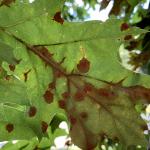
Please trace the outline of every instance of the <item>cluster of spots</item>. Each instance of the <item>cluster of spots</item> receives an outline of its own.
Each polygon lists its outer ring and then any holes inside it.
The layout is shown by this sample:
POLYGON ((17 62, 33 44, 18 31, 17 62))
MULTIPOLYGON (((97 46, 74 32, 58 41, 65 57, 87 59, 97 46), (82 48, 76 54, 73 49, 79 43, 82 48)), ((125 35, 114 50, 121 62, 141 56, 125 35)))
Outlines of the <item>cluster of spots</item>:
POLYGON ((42 121, 41 124, 41 129, 44 134, 47 130, 48 126, 48 124, 44 121, 42 121))
POLYGON ((9 64, 9 69, 14 72, 15 68, 15 65, 11 64, 9 64))
POLYGON ((89 71, 90 67, 90 61, 86 58, 83 57, 79 62, 77 65, 77 68, 80 73, 87 73, 89 71))
POLYGON ((64 21, 61 16, 61 12, 59 11, 60 12, 56 12, 53 18, 53 20, 54 20, 59 23, 62 24, 64 23, 64 21))
POLYGON ((122 23, 120 29, 122 31, 124 31, 130 28, 128 24, 126 23, 122 23))
POLYGON ((32 106, 29 108, 29 109, 28 113, 29 117, 34 117, 36 115, 37 111, 36 107, 32 106))
POLYGON ((60 100, 59 101, 58 103, 60 108, 65 109, 66 109, 67 101, 70 96, 71 95, 67 92, 63 92, 65 93, 62 93, 62 98, 64 99, 60 100))
POLYGON ((85 94, 83 91, 77 91, 74 96, 74 100, 76 101, 80 101, 84 100, 85 94))
POLYGON ((10 7, 11 3, 15 2, 15 0, 2 0, 1 5, 0 3, 0 7, 4 5, 10 7))
POLYGON ((14 129, 14 125, 10 123, 6 125, 6 129, 9 133, 13 131, 14 129))
POLYGON ((28 75, 31 71, 31 70, 30 68, 28 71, 24 73, 24 80, 26 83, 28 79, 28 75))
POLYGON ((99 95, 108 99, 112 99, 116 97, 116 95, 113 91, 108 88, 100 88, 99 90, 98 88, 98 93, 99 95))
POLYGON ((142 86, 140 86, 136 85, 138 86, 125 87, 123 88, 126 93, 129 94, 129 95, 133 101, 134 100, 143 99, 149 103, 150 101, 150 89, 146 88, 142 86))
POLYGON ((49 90, 46 90, 43 96, 45 101, 45 102, 49 104, 53 102, 53 98, 54 96, 52 92, 48 89, 49 90))

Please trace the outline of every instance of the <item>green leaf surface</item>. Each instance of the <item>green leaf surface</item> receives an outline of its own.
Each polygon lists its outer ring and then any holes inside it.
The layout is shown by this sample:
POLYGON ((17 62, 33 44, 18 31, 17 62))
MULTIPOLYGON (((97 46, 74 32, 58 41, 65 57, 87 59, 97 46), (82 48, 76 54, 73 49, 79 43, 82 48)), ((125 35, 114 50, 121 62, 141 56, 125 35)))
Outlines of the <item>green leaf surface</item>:
MULTIPOLYGON (((37 0, 31 4, 27 1, 17 1, 9 7, 5 6, 0 7, 0 36, 1 42, 5 44, 15 59, 19 61, 12 70, 9 65, 9 57, 4 59, 1 66, 11 78, 2 78, 0 82, 0 133, 0 140, 29 139, 36 137, 25 149, 34 149, 40 139, 46 136, 53 141, 56 136, 62 134, 61 130, 53 128, 62 121, 62 117, 56 119, 56 115, 60 113, 67 116, 70 123, 70 134, 72 139, 75 144, 84 150, 96 147, 98 142, 102 142, 103 138, 107 137, 118 141, 123 144, 125 149, 129 146, 138 144, 145 145, 147 144, 143 131, 145 123, 136 111, 134 106, 138 100, 144 104, 144 100, 149 103, 150 99, 150 78, 148 75, 140 74, 125 69, 121 63, 119 52, 120 45, 124 43, 124 37, 127 35, 138 35, 148 32, 144 30, 132 27, 125 30, 121 31, 122 21, 114 18, 111 18, 103 23, 99 21, 78 22, 74 23, 70 22, 64 22, 59 13, 62 6, 63 1, 59 1, 55 2, 51 0, 37 0), (52 133, 48 133, 50 123, 52 133)), ((4 51, 0 51, 3 55, 4 51)), ((41 141, 41 147, 43 146, 41 141)))

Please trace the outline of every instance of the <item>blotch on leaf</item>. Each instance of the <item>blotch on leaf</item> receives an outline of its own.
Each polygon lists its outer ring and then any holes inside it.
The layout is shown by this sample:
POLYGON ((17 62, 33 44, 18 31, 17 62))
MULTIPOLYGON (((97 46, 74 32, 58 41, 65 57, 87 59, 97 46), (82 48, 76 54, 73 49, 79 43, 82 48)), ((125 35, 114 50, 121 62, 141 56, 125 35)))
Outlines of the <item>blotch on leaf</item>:
POLYGON ((47 90, 44 94, 43 96, 45 101, 45 102, 49 104, 53 102, 53 93, 51 91, 47 90))
POLYGON ((92 91, 93 88, 91 84, 89 83, 85 83, 83 91, 86 93, 92 91))
POLYGON ((10 123, 6 125, 6 129, 9 133, 13 131, 14 129, 14 125, 10 123))
POLYGON ((36 107, 32 106, 29 108, 29 109, 28 113, 29 117, 34 117, 35 116, 37 111, 36 107))
POLYGON ((63 94, 62 92, 62 96, 64 99, 68 99, 70 96, 70 94, 68 92, 64 92, 63 94))
POLYGON ((59 100, 59 102, 58 103, 60 108, 65 109, 66 107, 66 101, 64 100, 59 100))
POLYGON ((76 101, 80 101, 84 100, 84 93, 81 91, 77 91, 74 96, 74 98, 76 101))
POLYGON ((126 23, 122 23, 120 28, 121 30, 122 31, 127 30, 129 27, 130 26, 126 23))
POLYGON ((88 118, 88 114, 85 112, 81 112, 80 115, 82 119, 87 119, 88 118))
POLYGON ((9 68, 12 72, 13 71, 15 70, 15 65, 11 64, 10 63, 9 68))
POLYGON ((77 68, 79 72, 83 73, 87 73, 88 72, 90 68, 90 64, 89 60, 83 57, 79 62, 77 65, 77 68))
POLYGON ((70 115, 69 118, 71 124, 74 125, 77 121, 77 120, 74 116, 70 115))
POLYGON ((126 35, 124 38, 124 40, 129 40, 133 39, 132 35, 126 35))
POLYGON ((47 131, 48 125, 45 121, 42 121, 41 124, 41 128, 43 133, 45 133, 47 131))
POLYGON ((61 17, 61 12, 59 11, 60 12, 56 12, 53 18, 53 20, 54 20, 59 23, 62 24, 64 23, 64 21, 61 17))

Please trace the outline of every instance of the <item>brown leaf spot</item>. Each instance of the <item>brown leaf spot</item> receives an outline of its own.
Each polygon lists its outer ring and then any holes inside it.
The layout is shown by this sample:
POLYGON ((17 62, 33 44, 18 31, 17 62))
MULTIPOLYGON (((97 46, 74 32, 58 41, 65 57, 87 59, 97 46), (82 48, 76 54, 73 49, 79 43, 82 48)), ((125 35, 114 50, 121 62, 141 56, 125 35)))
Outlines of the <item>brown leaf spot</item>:
POLYGON ((129 40, 133 39, 132 35, 126 35, 124 38, 124 40, 129 40))
POLYGON ((63 109, 67 108, 66 107, 66 101, 62 100, 61 100, 57 103, 59 103, 59 107, 63 109))
POLYGON ((91 92, 93 88, 91 84, 87 83, 85 83, 83 91, 86 93, 89 92, 91 92))
POLYGON ((60 12, 56 12, 53 18, 53 20, 54 20, 59 23, 62 24, 64 23, 64 21, 61 17, 61 12, 59 11, 60 12))
POLYGON ((55 89, 55 82, 51 82, 50 84, 49 82, 49 88, 51 89, 55 89))
POLYGON ((9 7, 11 6, 9 5, 13 2, 15 2, 15 0, 2 0, 1 4, 0 5, 0 6, 5 5, 9 7))
POLYGON ((29 117, 34 117, 37 111, 36 107, 32 106, 29 108, 28 115, 29 113, 29 117))
POLYGON ((74 96, 74 98, 76 101, 80 101, 84 100, 84 93, 80 91, 77 91, 74 96))
POLYGON ((31 71, 31 70, 30 68, 28 71, 24 73, 24 80, 26 83, 28 79, 28 75, 31 71))
POLYGON ((77 121, 78 120, 74 117, 70 115, 69 118, 70 121, 73 126, 77 121))
POLYGON ((127 30, 129 27, 130 26, 126 23, 122 23, 120 28, 121 30, 122 31, 127 30))
POLYGON ((81 112, 80 114, 81 118, 86 119, 88 118, 88 114, 85 112, 81 112))
POLYGON ((103 88, 99 88, 101 89, 98 89, 98 94, 101 96, 108 98, 113 98, 115 95, 116 94, 112 91, 108 89, 103 88))
POLYGON ((10 123, 6 125, 6 129, 9 133, 13 131, 14 129, 14 125, 10 123))
POLYGON ((63 94, 62 92, 62 96, 64 99, 68 99, 70 96, 70 94, 68 92, 64 92, 63 94))
POLYGON ((52 91, 47 90, 43 96, 45 100, 45 102, 49 104, 53 102, 53 93, 50 92, 52 91))
POLYGON ((83 73, 87 73, 89 71, 90 67, 90 63, 86 58, 82 58, 77 65, 77 70, 78 68, 79 72, 83 73))
POLYGON ((10 63, 9 68, 12 72, 13 71, 15 70, 15 65, 11 64, 10 63))
POLYGON ((43 133, 45 133, 47 131, 48 125, 45 121, 42 121, 41 124, 41 128, 43 133))
POLYGON ((39 49, 42 55, 48 58, 49 59, 54 55, 48 51, 48 49, 44 47, 40 47, 39 49))

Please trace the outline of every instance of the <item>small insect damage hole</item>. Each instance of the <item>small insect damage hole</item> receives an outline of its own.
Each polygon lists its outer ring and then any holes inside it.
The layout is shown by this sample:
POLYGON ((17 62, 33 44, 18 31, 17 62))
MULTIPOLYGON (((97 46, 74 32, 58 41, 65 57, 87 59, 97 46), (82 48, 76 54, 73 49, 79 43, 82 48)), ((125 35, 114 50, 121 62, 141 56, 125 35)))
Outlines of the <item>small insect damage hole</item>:
POLYGON ((36 115, 37 111, 36 107, 32 106, 29 108, 29 109, 28 113, 29 117, 34 117, 36 115))
POLYGON ((9 69, 14 72, 15 68, 15 65, 11 64, 9 64, 9 69))
POLYGON ((31 70, 30 68, 28 71, 24 73, 24 80, 26 83, 28 79, 28 75, 31 71, 31 70))
POLYGON ((43 133, 45 133, 47 131, 48 125, 45 121, 42 121, 41 124, 41 128, 43 133))
POLYGON ((54 20, 59 23, 62 24, 64 23, 64 21, 61 16, 61 12, 59 11, 57 12, 56 12, 53 18, 53 20, 54 20))
POLYGON ((60 108, 65 109, 66 107, 66 101, 64 100, 60 100, 58 103, 60 108))
POLYGON ((122 23, 120 29, 121 31, 125 31, 125 30, 129 29, 129 25, 126 23, 122 23))
POLYGON ((83 73, 87 73, 89 71, 90 67, 90 62, 87 58, 83 57, 79 62, 77 65, 77 68, 79 72, 83 73))
POLYGON ((80 91, 77 91, 74 96, 75 101, 80 101, 84 100, 85 95, 84 92, 80 91))
POLYGON ((43 96, 45 101, 45 102, 49 104, 53 102, 53 97, 54 97, 53 93, 49 90, 47 90, 44 94, 43 96))
POLYGON ((13 131, 14 129, 14 125, 10 123, 6 125, 6 129, 9 133, 13 131))

